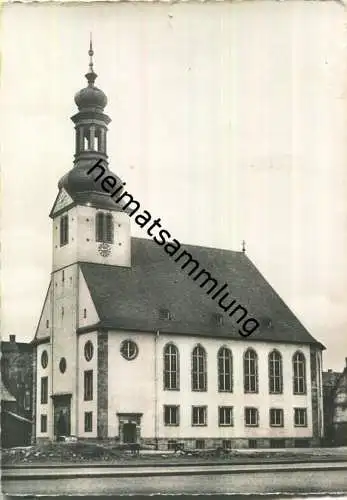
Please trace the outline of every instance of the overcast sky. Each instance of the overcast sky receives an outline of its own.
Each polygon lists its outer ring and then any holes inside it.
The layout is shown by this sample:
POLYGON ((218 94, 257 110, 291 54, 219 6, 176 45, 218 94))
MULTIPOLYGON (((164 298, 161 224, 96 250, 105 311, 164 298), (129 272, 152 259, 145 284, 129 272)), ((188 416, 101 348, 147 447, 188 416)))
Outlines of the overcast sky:
MULTIPOLYGON (((89 32, 93 31, 97 85, 105 91, 110 102, 105 111, 113 118, 107 135, 111 169, 126 181, 128 189, 180 242, 239 250, 244 238, 248 255, 315 338, 327 346, 324 358, 325 368, 343 369, 347 349, 347 218, 346 111, 346 38, 343 6, 334 2, 264 2, 172 4, 87 4, 9 5, 3 10, 1 36, 2 58, 1 86, 2 218, 2 335, 16 334, 19 341, 32 340, 49 281, 51 266, 51 222, 48 215, 56 195, 58 179, 73 166, 74 130, 70 117, 77 111, 73 99, 74 93, 85 85, 89 32)), ((133 236, 145 236, 144 232, 133 224, 133 236)))

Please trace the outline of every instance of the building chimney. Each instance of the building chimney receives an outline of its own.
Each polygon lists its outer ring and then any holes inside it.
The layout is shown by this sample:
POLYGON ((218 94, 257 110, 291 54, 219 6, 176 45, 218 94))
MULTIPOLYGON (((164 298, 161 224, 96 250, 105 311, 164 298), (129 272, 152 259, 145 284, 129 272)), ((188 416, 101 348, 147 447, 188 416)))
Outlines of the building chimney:
POLYGON ((328 373, 332 373, 333 370, 332 369, 328 369, 328 373))
POLYGON ((9 337, 11 343, 15 343, 16 342, 15 338, 16 340, 16 336, 12 334, 10 334, 9 337))

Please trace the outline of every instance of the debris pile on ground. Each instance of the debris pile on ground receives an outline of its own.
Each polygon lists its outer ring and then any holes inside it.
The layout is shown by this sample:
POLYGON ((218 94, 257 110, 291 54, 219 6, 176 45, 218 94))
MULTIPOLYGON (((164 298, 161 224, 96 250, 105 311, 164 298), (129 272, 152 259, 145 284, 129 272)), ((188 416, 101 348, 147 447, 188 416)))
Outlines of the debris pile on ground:
POLYGON ((101 445, 76 441, 78 442, 69 442, 41 444, 27 447, 20 447, 2 450, 2 463, 5 464, 45 462, 84 462, 97 460, 98 461, 120 459, 123 454, 119 449, 115 448, 105 447, 101 445))

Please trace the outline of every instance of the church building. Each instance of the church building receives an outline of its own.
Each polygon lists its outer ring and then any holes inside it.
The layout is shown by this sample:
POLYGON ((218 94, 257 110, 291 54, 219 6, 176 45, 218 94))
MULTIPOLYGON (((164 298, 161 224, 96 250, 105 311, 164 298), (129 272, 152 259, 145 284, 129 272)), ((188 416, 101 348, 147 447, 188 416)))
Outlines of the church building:
POLYGON ((50 281, 33 343, 35 352, 34 435, 36 440, 54 440, 61 436, 75 436, 79 439, 101 439, 121 443, 151 444, 162 450, 171 449, 181 442, 186 448, 233 448, 317 446, 323 436, 322 380, 322 344, 313 338, 252 263, 245 252, 185 245, 201 264, 218 278, 231 284, 233 295, 250 310, 260 327, 246 338, 239 334, 237 322, 222 310, 152 239, 131 237, 131 215, 120 207, 87 172, 100 160, 108 172, 107 135, 110 118, 104 111, 108 101, 104 92, 95 86, 96 74, 93 68, 93 51, 91 46, 87 85, 74 96, 78 111, 72 116, 76 138, 73 168, 59 180, 57 197, 50 212, 53 235, 53 261, 50 281))

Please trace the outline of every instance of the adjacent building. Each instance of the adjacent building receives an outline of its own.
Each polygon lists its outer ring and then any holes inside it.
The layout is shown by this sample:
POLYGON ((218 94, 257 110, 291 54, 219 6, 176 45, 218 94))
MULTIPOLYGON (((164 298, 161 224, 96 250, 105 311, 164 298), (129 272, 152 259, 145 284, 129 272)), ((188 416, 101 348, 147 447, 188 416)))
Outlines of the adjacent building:
POLYGON ((187 447, 272 447, 318 445, 323 435, 322 346, 304 327, 252 263, 244 252, 185 245, 185 249, 197 258, 201 266, 223 282, 231 283, 234 296, 249 309, 260 324, 256 332, 245 339, 238 333, 238 324, 244 315, 241 307, 233 317, 224 313, 232 310, 232 303, 226 293, 214 302, 204 288, 206 283, 195 283, 168 254, 166 248, 151 240, 131 237, 131 213, 121 208, 87 172, 99 161, 109 171, 106 145, 109 117, 104 113, 107 97, 95 84, 96 76, 91 58, 87 79, 88 85, 74 96, 78 111, 72 118, 76 133, 74 166, 58 183, 58 194, 51 211, 53 239, 53 260, 51 277, 35 337, 35 435, 38 440, 55 438, 60 435, 74 435, 82 439, 109 439, 124 443, 138 442, 154 444, 161 449, 173 448, 178 442, 187 447))
POLYGON ((33 346, 29 343, 17 342, 15 335, 10 335, 9 341, 2 341, 1 346, 1 439, 2 447, 25 445, 30 444, 32 427, 32 416, 33 408, 32 403, 34 379, 33 378, 33 346))
POLYGON ((323 384, 324 406, 325 442, 327 445, 338 446, 347 446, 347 357, 346 359, 346 365, 342 373, 329 370, 327 372, 323 372, 323 384))

